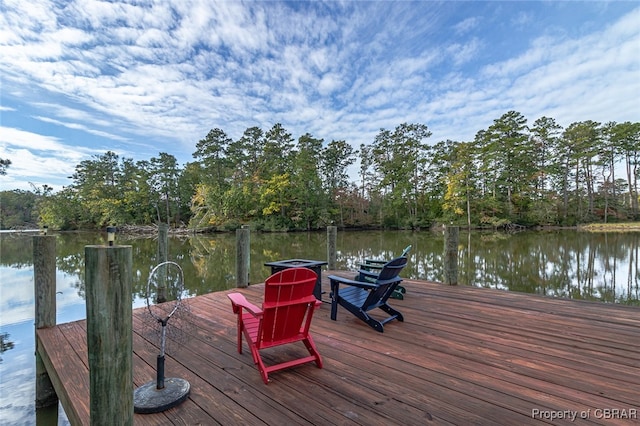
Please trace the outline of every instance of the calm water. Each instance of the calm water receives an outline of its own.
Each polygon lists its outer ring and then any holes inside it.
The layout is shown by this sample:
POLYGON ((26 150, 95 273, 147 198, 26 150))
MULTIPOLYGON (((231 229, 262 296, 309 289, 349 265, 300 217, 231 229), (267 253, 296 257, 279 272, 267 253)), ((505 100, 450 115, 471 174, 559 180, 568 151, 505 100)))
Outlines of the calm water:
MULTIPOLYGON (((592 234, 565 230, 550 232, 529 232, 513 234, 460 232, 460 249, 459 282, 467 285, 541 294, 554 297, 589 299, 609 303, 622 303, 640 305, 639 262, 640 233, 602 233, 592 234)), ((0 425, 32 425, 36 423, 34 403, 35 393, 34 328, 34 300, 32 254, 32 234, 0 234, 0 331, 13 346, 0 354, 0 425)), ((338 269, 354 269, 363 258, 391 258, 398 254, 408 245, 412 245, 408 266, 403 273, 404 277, 442 281, 443 234, 430 232, 396 232, 338 232, 338 269)), ((193 296, 235 287, 235 263, 236 245, 235 234, 224 235, 169 238, 169 257, 183 268, 187 294, 193 296)), ((105 235, 93 233, 56 234, 57 268, 57 322, 62 323, 85 318, 84 289, 84 246, 105 243, 105 235)), ((250 279, 252 283, 262 282, 271 272, 263 263, 290 258, 326 259, 326 233, 251 234, 251 262, 250 279)), ((150 270, 157 264, 157 240, 152 238, 127 238, 119 235, 117 243, 133 246, 133 306, 145 306, 144 292, 150 270)), ((68 424, 64 412, 59 412, 58 424, 68 424)), ((49 423, 56 424, 55 416, 49 423)))

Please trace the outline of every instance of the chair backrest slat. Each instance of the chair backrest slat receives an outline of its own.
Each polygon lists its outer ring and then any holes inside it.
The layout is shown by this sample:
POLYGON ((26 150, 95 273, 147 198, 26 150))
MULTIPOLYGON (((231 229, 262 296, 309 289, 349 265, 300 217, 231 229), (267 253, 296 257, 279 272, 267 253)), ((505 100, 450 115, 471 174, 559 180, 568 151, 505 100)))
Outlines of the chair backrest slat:
POLYGON ((268 345, 297 337, 301 331, 306 332, 306 318, 310 311, 314 307, 315 299, 313 292, 317 276, 312 270, 305 268, 289 268, 272 275, 265 282, 265 295, 263 305, 262 335, 259 339, 262 343, 268 345))
POLYGON ((366 311, 386 301, 389 297, 401 279, 399 275, 402 270, 406 265, 409 260, 405 257, 399 257, 390 261, 384 265, 380 273, 375 281, 378 287, 369 291, 367 298, 361 308, 366 311))
POLYGON ((382 269, 378 275, 377 282, 384 281, 397 277, 406 265, 409 260, 405 257, 399 257, 390 261, 384 265, 382 269))

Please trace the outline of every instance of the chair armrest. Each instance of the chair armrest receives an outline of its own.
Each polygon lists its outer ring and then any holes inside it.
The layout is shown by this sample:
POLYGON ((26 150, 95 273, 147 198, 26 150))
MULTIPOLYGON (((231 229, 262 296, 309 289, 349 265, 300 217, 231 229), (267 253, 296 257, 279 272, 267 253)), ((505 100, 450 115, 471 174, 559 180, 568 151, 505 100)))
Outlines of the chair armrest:
POLYGON ((342 284, 354 286, 367 289, 373 289, 379 286, 373 283, 363 282, 349 279, 338 276, 331 275, 327 278, 329 278, 332 290, 333 292, 334 286, 337 290, 339 284, 342 284))
POLYGON ((239 313, 241 309, 239 308, 244 308, 254 316, 258 317, 262 315, 262 309, 253 304, 248 301, 243 294, 239 293, 231 293, 227 295, 231 301, 234 313, 239 313))
POLYGON ((368 259, 365 259, 364 262, 365 265, 370 265, 373 267, 377 266, 375 265, 380 265, 380 267, 387 263, 389 261, 387 260, 368 259))

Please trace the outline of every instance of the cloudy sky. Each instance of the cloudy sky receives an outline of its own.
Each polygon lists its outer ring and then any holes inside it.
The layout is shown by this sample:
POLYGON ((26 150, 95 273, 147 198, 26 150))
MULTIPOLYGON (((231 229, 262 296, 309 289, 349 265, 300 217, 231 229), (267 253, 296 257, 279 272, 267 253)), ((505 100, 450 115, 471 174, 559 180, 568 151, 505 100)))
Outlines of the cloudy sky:
POLYGON ((577 121, 640 121, 640 4, 636 1, 555 1, 533 2, 509 1, 326 1, 287 2, 273 1, 154 0, 104 1, 82 0, 0 0, 0 158, 12 160, 7 176, 0 176, 0 189, 29 189, 46 184, 58 189, 73 182, 68 178, 80 161, 111 150, 123 157, 145 161, 163 151, 175 156, 181 164, 192 161, 196 143, 214 128, 221 128, 235 141, 247 127, 257 126, 266 131, 279 122, 296 138, 307 132, 326 141, 343 139, 356 146, 371 143, 381 128, 392 129, 403 122, 426 124, 432 132, 431 143, 449 139, 467 142, 508 110, 520 111, 531 123, 541 116, 553 117, 563 127, 577 121))

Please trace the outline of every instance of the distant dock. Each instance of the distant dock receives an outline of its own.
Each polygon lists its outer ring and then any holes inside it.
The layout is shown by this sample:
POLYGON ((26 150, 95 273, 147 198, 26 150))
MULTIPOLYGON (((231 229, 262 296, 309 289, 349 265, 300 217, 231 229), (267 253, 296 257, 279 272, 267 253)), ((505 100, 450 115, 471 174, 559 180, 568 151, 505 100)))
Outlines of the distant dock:
MULTIPOLYGON (((183 332, 188 334, 179 351, 167 353, 166 376, 189 380, 192 392, 183 404, 158 414, 134 414, 135 425, 288 425, 293 424, 316 425, 419 425, 438 424, 473 425, 578 424, 639 424, 640 411, 640 308, 583 301, 553 299, 541 296, 462 286, 451 286, 416 280, 405 280, 406 298, 389 302, 404 314, 405 322, 390 322, 380 334, 340 307, 337 321, 330 321, 330 304, 324 304, 313 318, 312 334, 325 363, 322 370, 311 364, 271 374, 271 383, 264 385, 247 349, 242 355, 236 352, 236 322, 226 293, 239 290, 255 303, 262 301, 263 284, 189 298, 190 322, 183 332)), ((89 425, 89 379, 85 320, 37 330, 39 350, 57 394, 72 425, 89 425)), ((133 359, 135 387, 154 380, 157 351, 139 330, 147 309, 134 309, 133 359)), ((329 271, 323 273, 324 299, 328 301, 328 274, 350 276, 354 273, 329 271)), ((277 360, 282 347, 269 354, 277 360)), ((293 347, 283 351, 305 350, 293 347)))

